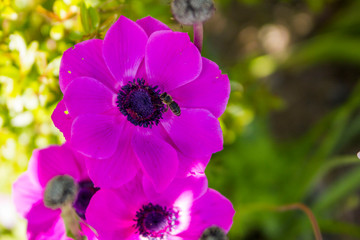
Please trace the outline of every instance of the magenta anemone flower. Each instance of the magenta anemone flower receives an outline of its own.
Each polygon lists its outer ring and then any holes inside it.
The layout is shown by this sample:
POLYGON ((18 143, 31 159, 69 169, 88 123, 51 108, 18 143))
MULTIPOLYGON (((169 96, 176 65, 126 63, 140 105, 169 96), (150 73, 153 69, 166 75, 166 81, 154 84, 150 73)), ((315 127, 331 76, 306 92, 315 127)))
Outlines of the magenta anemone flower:
POLYGON ((128 183, 117 189, 101 189, 94 195, 89 205, 86 215, 89 224, 96 229, 99 239, 113 240, 117 239, 128 240, 154 239, 159 240, 198 240, 201 236, 204 230, 212 226, 217 226, 228 232, 232 224, 232 220, 235 212, 232 205, 229 200, 216 191, 208 188, 206 177, 202 174, 188 176, 185 178, 176 178, 162 194, 157 192, 147 178, 136 177, 128 183))
POLYGON ((76 219, 80 220, 80 224, 82 228, 79 232, 80 235, 87 235, 89 239, 96 239, 95 236, 86 225, 85 218, 85 212, 92 195, 99 189, 94 187, 88 176, 84 160, 78 153, 74 153, 68 146, 64 145, 62 146, 51 146, 45 149, 35 150, 30 160, 28 170, 17 179, 13 186, 13 198, 18 212, 28 221, 27 232, 28 239, 33 240, 40 240, 51 239, 55 240, 71 239, 66 237, 65 225, 61 216, 62 210, 61 205, 69 199, 74 198, 69 206, 76 219))
POLYGON ((217 65, 209 60, 201 57, 200 53, 191 41, 187 33, 174 32, 162 23, 150 17, 143 18, 134 23, 122 15, 108 31, 104 40, 96 39, 84 41, 67 50, 63 55, 60 68, 60 87, 65 96, 53 114, 54 123, 64 134, 75 149, 90 158, 87 162, 90 176, 96 185, 103 187, 118 187, 132 179, 140 168, 149 177, 158 191, 165 189, 170 183, 178 172, 188 172, 193 165, 206 166, 211 154, 221 150, 223 146, 222 134, 218 118, 224 111, 228 100, 230 88, 227 75, 222 74, 217 65), (67 116, 63 110, 68 110, 67 116))

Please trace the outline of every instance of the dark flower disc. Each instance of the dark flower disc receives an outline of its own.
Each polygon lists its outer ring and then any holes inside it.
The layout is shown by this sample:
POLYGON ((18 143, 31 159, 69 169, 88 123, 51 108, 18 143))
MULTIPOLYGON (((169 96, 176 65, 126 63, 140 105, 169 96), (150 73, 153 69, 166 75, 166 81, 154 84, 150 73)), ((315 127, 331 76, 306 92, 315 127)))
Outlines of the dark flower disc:
POLYGON ((90 201, 92 197, 99 189, 99 188, 94 187, 94 185, 90 180, 88 181, 83 181, 79 182, 79 189, 77 197, 73 205, 74 209, 80 218, 85 219, 85 213, 90 201))
POLYGON ((171 232, 171 230, 178 224, 177 217, 178 219, 178 214, 174 209, 160 206, 161 205, 154 205, 150 203, 146 205, 143 205, 141 209, 137 211, 135 220, 136 224, 134 225, 138 232, 142 237, 146 237, 150 239, 166 239, 167 234, 171 232))
POLYGON ((162 119, 162 114, 165 110, 165 106, 160 98, 160 92, 157 85, 153 87, 145 84, 145 80, 143 79, 134 80, 123 86, 120 90, 117 97, 117 105, 120 111, 123 115, 127 117, 127 120, 134 124, 136 126, 149 127, 151 128, 153 124, 157 125, 159 124, 159 120, 162 119))

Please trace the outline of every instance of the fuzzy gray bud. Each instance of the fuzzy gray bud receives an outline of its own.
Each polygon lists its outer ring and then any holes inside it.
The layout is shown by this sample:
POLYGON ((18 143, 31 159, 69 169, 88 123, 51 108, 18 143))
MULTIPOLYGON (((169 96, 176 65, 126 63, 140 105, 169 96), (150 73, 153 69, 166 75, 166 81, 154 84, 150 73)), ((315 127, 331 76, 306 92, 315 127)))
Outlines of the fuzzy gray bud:
POLYGON ((212 226, 212 227, 207 228, 203 233, 200 239, 198 240, 228 240, 228 238, 225 232, 220 228, 216 226, 212 226))
POLYGON ((175 18, 178 22, 184 25, 191 25, 204 22, 205 21, 209 19, 213 14, 215 10, 214 4, 213 0, 173 0, 172 4, 171 5, 172 11, 175 18))
POLYGON ((74 202, 76 198, 78 190, 78 187, 74 180, 71 176, 65 175, 60 175, 51 179, 47 184, 44 193, 44 202, 45 206, 49 208, 54 209, 60 208, 66 205, 66 204, 74 202))

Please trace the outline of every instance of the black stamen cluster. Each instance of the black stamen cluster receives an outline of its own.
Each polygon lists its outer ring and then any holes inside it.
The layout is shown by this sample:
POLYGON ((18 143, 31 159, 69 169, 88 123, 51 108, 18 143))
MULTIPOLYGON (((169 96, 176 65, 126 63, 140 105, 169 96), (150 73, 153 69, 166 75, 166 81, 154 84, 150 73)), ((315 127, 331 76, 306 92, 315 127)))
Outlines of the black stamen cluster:
POLYGON ((157 85, 153 87, 145 84, 145 80, 143 79, 132 80, 134 81, 129 81, 128 84, 124 85, 119 91, 116 102, 119 109, 122 114, 128 118, 126 119, 136 126, 148 127, 150 128, 154 125, 158 125, 165 109, 165 107, 160 97, 160 91, 157 85))
POLYGON ((167 207, 163 207, 159 205, 154 205, 150 203, 146 205, 143 205, 141 209, 136 213, 136 218, 133 220, 137 223, 133 225, 137 229, 137 233, 143 237, 147 237, 150 239, 164 239, 166 236, 172 229, 176 223, 177 219, 177 213, 172 209, 168 209, 167 207))

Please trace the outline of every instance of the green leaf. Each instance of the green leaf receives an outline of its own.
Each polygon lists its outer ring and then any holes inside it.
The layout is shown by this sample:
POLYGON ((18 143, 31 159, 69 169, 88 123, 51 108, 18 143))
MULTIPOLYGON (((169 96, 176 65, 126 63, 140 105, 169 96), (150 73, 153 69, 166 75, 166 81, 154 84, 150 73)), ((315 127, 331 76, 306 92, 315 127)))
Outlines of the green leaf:
POLYGON ((319 224, 322 231, 322 232, 327 233, 336 234, 340 236, 344 236, 345 235, 355 237, 360 240, 360 230, 359 226, 354 224, 329 220, 319 220, 319 224))
POLYGON ((81 21, 83 28, 85 32, 85 33, 89 33, 91 28, 89 20, 89 12, 84 2, 83 1, 80 5, 80 13, 81 21))
POLYGON ((92 31, 96 30, 99 26, 100 22, 100 18, 98 13, 93 7, 89 7, 88 12, 91 22, 91 29, 92 31))
POLYGON ((315 212, 320 212, 331 208, 342 200, 351 193, 357 190, 360 184, 360 168, 358 167, 352 171, 343 176, 336 182, 331 185, 318 199, 313 208, 315 212))
POLYGON ((326 132, 326 134, 322 139, 321 145, 317 149, 315 153, 311 156, 302 170, 302 174, 297 181, 301 181, 302 185, 298 187, 297 191, 294 190, 293 195, 300 199, 311 192, 313 188, 316 184, 319 179, 318 178, 319 169, 323 167, 324 162, 334 151, 341 140, 344 131, 348 125, 353 113, 357 110, 360 103, 360 82, 354 88, 352 93, 347 102, 333 112, 331 121, 325 125, 322 126, 326 132))

